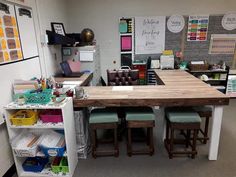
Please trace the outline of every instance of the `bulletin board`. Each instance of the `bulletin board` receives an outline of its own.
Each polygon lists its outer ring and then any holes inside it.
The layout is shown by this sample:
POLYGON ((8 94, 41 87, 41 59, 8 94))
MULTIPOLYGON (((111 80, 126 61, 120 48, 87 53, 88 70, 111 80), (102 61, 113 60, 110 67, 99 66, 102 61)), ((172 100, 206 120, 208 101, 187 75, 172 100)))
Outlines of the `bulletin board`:
POLYGON ((0 3, 0 65, 15 62, 23 59, 21 44, 19 36, 19 32, 16 19, 15 13, 14 6, 10 4, 4 4, 0 3))
MULTIPOLYGON (((168 30, 167 26, 167 22, 165 25, 165 48, 166 50, 181 51, 183 52, 184 59, 185 61, 204 60, 208 61, 208 63, 212 64, 217 63, 221 61, 225 61, 226 65, 231 66, 229 67, 234 68, 233 64, 234 54, 211 54, 210 55, 209 50, 211 39, 211 35, 218 34, 236 34, 236 29, 231 30, 227 30, 223 28, 222 24, 222 20, 224 16, 223 14, 221 15, 207 15, 205 14, 201 15, 201 14, 197 16, 202 16, 202 22, 204 22, 202 26, 207 27, 205 38, 207 38, 203 40, 195 41, 188 40, 188 33, 189 19, 190 15, 188 16, 183 16, 185 21, 185 25, 182 31, 177 33, 174 33, 168 30)), ((147 60, 148 57, 154 58, 159 58, 161 54, 156 53, 152 53, 140 54, 135 51, 135 55, 134 58, 138 60, 147 60)), ((168 21, 169 17, 166 17, 166 22, 168 21)), ((134 40, 136 43, 136 37, 138 36, 135 36, 134 40)))

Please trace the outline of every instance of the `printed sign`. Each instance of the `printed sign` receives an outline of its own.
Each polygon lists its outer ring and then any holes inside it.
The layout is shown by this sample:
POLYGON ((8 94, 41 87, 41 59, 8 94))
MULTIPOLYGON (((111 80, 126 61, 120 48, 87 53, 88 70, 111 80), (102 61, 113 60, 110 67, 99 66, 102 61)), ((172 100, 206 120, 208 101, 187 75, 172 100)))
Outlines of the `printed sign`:
POLYGON ((208 26, 209 20, 209 15, 195 15, 193 16, 189 16, 188 27, 187 37, 187 41, 206 41, 207 39, 208 26))
POLYGON ((228 30, 232 30, 236 29, 236 12, 234 13, 229 13, 224 15, 222 19, 222 25, 224 29, 228 30))
POLYGON ((181 15, 174 15, 170 16, 167 22, 167 27, 169 31, 174 33, 178 33, 182 31, 185 25, 185 21, 183 16, 181 15))
POLYGON ((166 17, 164 16, 158 16, 156 17, 135 17, 135 53, 138 54, 155 54, 162 53, 162 52, 165 48, 165 27, 166 17))

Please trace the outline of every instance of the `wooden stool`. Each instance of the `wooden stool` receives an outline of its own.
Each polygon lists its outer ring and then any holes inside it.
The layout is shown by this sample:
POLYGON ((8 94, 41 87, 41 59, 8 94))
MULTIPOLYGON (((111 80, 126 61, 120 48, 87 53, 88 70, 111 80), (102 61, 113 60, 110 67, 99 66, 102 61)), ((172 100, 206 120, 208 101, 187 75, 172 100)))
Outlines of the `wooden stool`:
POLYGON ((128 132, 127 151, 128 156, 132 156, 134 154, 146 154, 153 155, 154 153, 153 134, 153 128, 155 125, 155 118, 152 108, 134 107, 135 108, 130 108, 126 113, 126 119, 128 132), (134 128, 147 128, 147 134, 146 138, 147 140, 147 144, 150 146, 146 149, 140 150, 133 150, 132 145, 132 137, 131 130, 134 128))
POLYGON ((200 128, 201 119, 198 113, 190 111, 188 112, 175 111, 167 110, 165 115, 166 115, 167 124, 166 129, 166 133, 165 146, 168 152, 169 156, 171 160, 175 154, 190 154, 193 159, 194 159, 196 154, 197 154, 196 145, 197 135, 200 128), (186 136, 184 141, 181 142, 181 140, 174 138, 174 131, 176 130, 186 130, 187 132, 187 136, 186 136), (190 145, 191 146, 191 150, 180 151, 174 150, 174 144, 182 144, 184 143, 187 149, 190 145), (191 131, 193 131, 193 137, 191 140, 191 131))
POLYGON ((119 151, 117 137, 117 132, 118 120, 117 113, 114 111, 107 109, 95 109, 91 111, 90 119, 89 120, 90 126, 92 133, 92 154, 93 158, 96 158, 98 156, 110 156, 115 155, 113 156, 118 157, 119 155, 119 151), (112 150, 97 150, 98 144, 97 133, 97 129, 113 129, 114 131, 114 140, 113 138, 114 145, 114 149, 112 150))
POLYGON ((206 144, 209 139, 208 135, 209 121, 211 116, 212 118, 212 108, 208 106, 195 106, 197 107, 193 107, 194 111, 196 111, 199 115, 201 118, 205 118, 205 120, 204 129, 200 129, 199 132, 200 135, 200 132, 203 137, 200 137, 199 134, 197 139, 204 144, 206 144))

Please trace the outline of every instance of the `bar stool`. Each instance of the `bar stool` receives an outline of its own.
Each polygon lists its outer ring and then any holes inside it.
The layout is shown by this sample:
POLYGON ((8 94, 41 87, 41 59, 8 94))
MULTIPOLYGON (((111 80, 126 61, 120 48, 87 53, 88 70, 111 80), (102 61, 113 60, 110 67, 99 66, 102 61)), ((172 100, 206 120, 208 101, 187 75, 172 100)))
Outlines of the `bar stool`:
POLYGON ((129 108, 126 112, 126 123, 128 132, 127 151, 128 156, 131 156, 135 154, 148 154, 152 156, 154 153, 153 134, 153 128, 155 125, 155 117, 152 108, 146 107, 136 107, 132 108, 129 108), (148 147, 147 149, 139 150, 133 150, 132 143, 132 129, 134 129, 135 128, 147 128, 147 133, 146 138, 148 147))
POLYGON ((89 121, 90 126, 92 133, 92 154, 93 158, 96 158, 98 156, 110 156, 114 155, 116 157, 120 156, 119 155, 119 151, 117 137, 117 133, 118 119, 116 111, 110 110, 112 109, 102 108, 98 108, 93 110, 92 109, 89 121), (114 136, 113 140, 114 144, 114 149, 110 150, 97 150, 98 145, 97 130, 98 129, 112 129, 114 132, 114 136))
POLYGON ((203 129, 201 128, 199 131, 199 132, 197 140, 198 140, 204 144, 206 144, 209 139, 208 134, 209 123, 210 119, 212 116, 212 108, 208 106, 196 106, 192 108, 194 109, 193 110, 197 112, 202 119, 206 118, 205 119, 205 123, 203 129), (200 134, 202 135, 199 136, 199 134, 200 134))
POLYGON ((171 160, 175 154, 190 154, 193 159, 194 159, 196 154, 197 154, 196 145, 197 135, 200 128, 201 119, 197 112, 191 111, 181 111, 171 110, 166 109, 166 113, 165 114, 167 122, 166 130, 165 147, 168 152, 169 156, 171 160), (187 133, 184 140, 178 139, 174 137, 175 130, 185 130, 188 132, 187 133), (174 145, 176 144, 184 144, 187 149, 183 150, 174 150, 174 145), (193 138, 191 138, 191 131, 193 131, 193 138), (191 146, 191 150, 189 150, 188 146, 191 146))

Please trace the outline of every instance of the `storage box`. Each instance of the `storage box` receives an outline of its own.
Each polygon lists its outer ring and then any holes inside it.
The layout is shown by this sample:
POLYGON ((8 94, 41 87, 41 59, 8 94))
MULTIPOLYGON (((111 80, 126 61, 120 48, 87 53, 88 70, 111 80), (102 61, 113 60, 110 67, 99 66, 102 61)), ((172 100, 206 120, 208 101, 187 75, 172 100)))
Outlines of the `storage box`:
POLYGON ((48 162, 48 158, 35 157, 35 158, 30 157, 26 159, 22 165, 22 166, 24 170, 24 171, 31 172, 41 172, 44 168, 44 167, 48 162))
POLYGON ((189 69, 192 71, 196 71, 207 70, 209 69, 209 67, 208 63, 204 62, 203 64, 192 64, 190 61, 189 65, 189 69))
POLYGON ((26 99, 26 103, 29 104, 46 104, 51 101, 52 93, 52 89, 46 89, 41 92, 33 92, 35 93, 30 92, 26 92, 24 95, 26 99))
POLYGON ((52 170, 52 172, 57 173, 63 172, 61 173, 65 174, 69 172, 68 162, 66 157, 61 157, 63 158, 59 157, 55 157, 53 161, 51 166, 52 170))
POLYGON ((27 132, 23 132, 14 138, 11 143, 12 147, 13 150, 16 156, 21 157, 35 157, 38 151, 38 145, 40 140, 39 136, 37 136, 31 133, 27 132), (20 144, 23 143, 25 144, 20 144))
POLYGON ((14 125, 20 126, 27 125, 32 125, 36 123, 38 118, 38 116, 37 112, 36 112, 32 110, 22 110, 18 111, 12 115, 10 116, 10 120, 13 126, 14 125))
POLYGON ((41 118, 39 119, 43 121, 41 122, 47 123, 49 122, 54 123, 63 122, 62 114, 61 110, 53 110, 49 109, 51 110, 46 110, 41 112, 39 116, 41 118))

